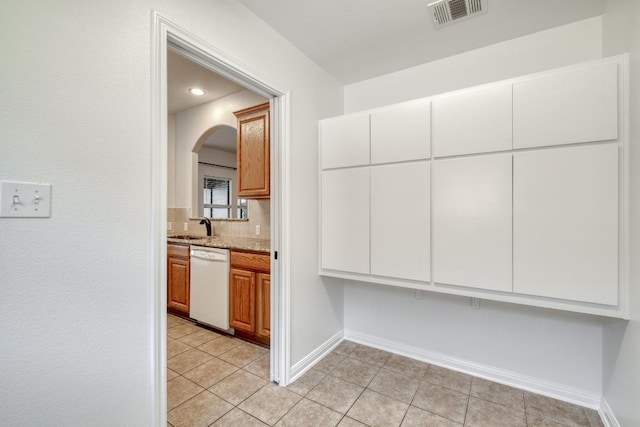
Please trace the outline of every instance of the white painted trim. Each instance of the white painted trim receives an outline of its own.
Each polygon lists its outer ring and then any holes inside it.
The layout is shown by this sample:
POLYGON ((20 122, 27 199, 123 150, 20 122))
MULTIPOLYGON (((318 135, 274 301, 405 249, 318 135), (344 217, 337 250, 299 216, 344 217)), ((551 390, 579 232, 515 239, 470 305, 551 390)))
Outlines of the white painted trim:
POLYGON ((271 246, 278 254, 278 260, 272 259, 271 321, 272 325, 271 345, 272 355, 270 363, 271 375, 271 380, 278 382, 282 386, 289 384, 290 368, 290 258, 290 229, 291 195, 290 140, 290 91, 277 98, 273 98, 271 105, 273 114, 272 123, 279 124, 272 127, 272 141, 279 141, 271 150, 271 180, 272 184, 271 203, 272 225, 271 246))
POLYGON ((290 97, 288 91, 276 89, 235 59, 176 25, 156 11, 152 11, 151 58, 151 126, 150 155, 151 159, 150 230, 150 282, 153 305, 150 315, 152 335, 151 339, 152 379, 152 412, 149 425, 165 425, 167 413, 166 386, 166 234, 167 196, 167 95, 166 91, 167 73, 166 58, 168 44, 201 65, 265 96, 274 99, 277 110, 273 112, 278 119, 271 128, 275 136, 272 141, 272 152, 281 155, 272 174, 273 183, 282 184, 276 191, 271 203, 279 208, 279 222, 272 229, 272 250, 284 255, 283 262, 273 263, 272 298, 278 310, 278 320, 271 328, 272 342, 272 377, 285 386, 290 375, 289 291, 290 203, 290 97))
POLYGON ((166 245, 167 185, 167 153, 168 149, 167 134, 167 97, 166 92, 167 72, 166 56, 167 38, 166 28, 157 13, 152 12, 151 57, 151 95, 150 188, 150 199, 151 215, 149 223, 150 231, 150 270, 152 302, 150 321, 152 330, 151 343, 152 373, 152 413, 150 417, 150 425, 167 425, 167 389, 166 308, 166 245))
POLYGON ((600 405, 599 414, 605 426, 606 427, 621 427, 621 425, 618 421, 613 412, 607 401, 603 398, 600 405))
POLYGON ((291 382, 295 381, 310 369, 323 358, 327 355, 343 341, 343 331, 340 331, 334 335, 310 353, 292 367, 291 372, 291 382))
POLYGON ((598 409, 602 397, 582 390, 545 380, 512 372, 449 356, 441 353, 426 351, 422 348, 403 344, 350 330, 345 330, 344 337, 348 340, 428 363, 514 387, 593 409, 598 409))

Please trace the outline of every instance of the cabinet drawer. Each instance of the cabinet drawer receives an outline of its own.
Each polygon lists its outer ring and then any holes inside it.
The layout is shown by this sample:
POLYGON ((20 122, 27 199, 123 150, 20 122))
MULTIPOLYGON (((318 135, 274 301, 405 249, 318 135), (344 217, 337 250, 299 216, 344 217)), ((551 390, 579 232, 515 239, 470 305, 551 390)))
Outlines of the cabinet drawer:
POLYGON ((172 244, 168 244, 167 247, 167 256, 170 257, 178 257, 189 258, 190 246, 172 244))
POLYGON ((270 256, 252 253, 241 252, 231 251, 231 266, 236 267, 269 272, 270 270, 270 256))

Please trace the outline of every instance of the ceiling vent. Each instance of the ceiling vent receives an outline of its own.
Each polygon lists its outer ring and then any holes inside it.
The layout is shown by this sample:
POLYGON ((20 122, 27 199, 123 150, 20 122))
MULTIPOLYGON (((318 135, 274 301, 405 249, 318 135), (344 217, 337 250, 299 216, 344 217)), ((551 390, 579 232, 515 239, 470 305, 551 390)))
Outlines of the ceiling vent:
POLYGON ((436 29, 461 20, 487 12, 488 0, 440 0, 427 5, 433 19, 436 29))

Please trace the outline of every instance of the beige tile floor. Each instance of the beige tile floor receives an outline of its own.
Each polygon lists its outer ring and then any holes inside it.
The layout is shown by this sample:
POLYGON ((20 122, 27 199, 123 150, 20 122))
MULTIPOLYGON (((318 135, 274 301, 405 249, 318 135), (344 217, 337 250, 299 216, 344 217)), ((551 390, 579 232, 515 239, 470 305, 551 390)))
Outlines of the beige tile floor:
POLYGON ((502 427, 590 427, 603 426, 596 411, 563 402, 347 341, 342 342, 336 349, 295 382, 285 388, 269 383, 269 354, 266 349, 204 329, 176 316, 168 315, 168 380, 167 389, 168 425, 176 427, 189 426, 279 426, 328 426, 351 427, 365 426, 502 427))

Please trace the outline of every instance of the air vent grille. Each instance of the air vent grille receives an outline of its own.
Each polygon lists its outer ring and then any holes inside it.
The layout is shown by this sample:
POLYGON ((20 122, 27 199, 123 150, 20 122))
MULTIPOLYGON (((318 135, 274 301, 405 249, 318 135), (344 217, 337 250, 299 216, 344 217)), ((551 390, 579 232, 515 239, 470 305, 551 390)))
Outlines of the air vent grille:
POLYGON ((472 14, 481 12, 483 8, 481 0, 468 0, 469 9, 469 13, 472 14))
POLYGON ((449 8, 451 12, 451 18, 454 20, 465 17, 468 15, 466 4, 465 0, 452 0, 448 2, 449 8))
POLYGON ((477 15, 477 14, 486 13, 488 0, 440 0, 428 5, 428 7, 432 15, 435 27, 438 28, 449 24, 455 21, 477 15))

